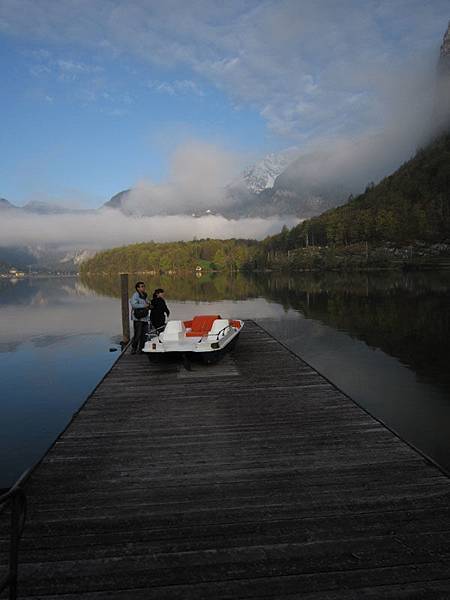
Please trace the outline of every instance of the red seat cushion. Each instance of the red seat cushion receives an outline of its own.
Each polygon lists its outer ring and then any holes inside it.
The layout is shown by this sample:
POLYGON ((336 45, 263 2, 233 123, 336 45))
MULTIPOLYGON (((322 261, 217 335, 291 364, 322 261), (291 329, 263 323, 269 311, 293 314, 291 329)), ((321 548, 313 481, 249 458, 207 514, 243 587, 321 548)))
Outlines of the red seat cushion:
POLYGON ((200 315, 193 318, 191 326, 191 331, 186 332, 187 337, 199 337, 206 335, 210 331, 215 320, 221 318, 220 315, 200 315))

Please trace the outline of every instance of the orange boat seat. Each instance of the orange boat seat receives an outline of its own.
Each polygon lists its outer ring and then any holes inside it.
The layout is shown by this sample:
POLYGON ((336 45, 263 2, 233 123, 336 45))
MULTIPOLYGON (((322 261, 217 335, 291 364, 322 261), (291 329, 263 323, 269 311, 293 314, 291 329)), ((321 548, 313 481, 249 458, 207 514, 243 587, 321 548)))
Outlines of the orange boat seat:
MULTIPOLYGON (((208 334, 211 329, 213 324, 216 319, 221 319, 220 315, 198 315, 200 316, 195 316, 190 325, 191 329, 190 331, 186 331, 186 337, 201 337, 208 334)), ((185 322, 185 324, 189 322, 185 322)))

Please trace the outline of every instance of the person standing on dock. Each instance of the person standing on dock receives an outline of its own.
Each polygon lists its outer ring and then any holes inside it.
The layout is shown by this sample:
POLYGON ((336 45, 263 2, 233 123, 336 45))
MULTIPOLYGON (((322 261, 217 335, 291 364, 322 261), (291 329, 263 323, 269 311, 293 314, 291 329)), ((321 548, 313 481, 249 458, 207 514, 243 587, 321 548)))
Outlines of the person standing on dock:
POLYGON ((152 325, 154 329, 164 328, 166 320, 166 314, 168 318, 170 313, 170 312, 165 301, 164 296, 164 290, 161 288, 156 288, 153 294, 152 303, 152 308, 150 314, 150 320, 152 325))
POLYGON ((148 295, 145 290, 145 283, 141 281, 138 281, 135 286, 136 291, 132 296, 130 302, 132 310, 132 317, 134 329, 134 334, 132 342, 132 354, 141 353, 145 343, 146 334, 148 333, 149 325, 149 310, 153 307, 147 300, 148 295))

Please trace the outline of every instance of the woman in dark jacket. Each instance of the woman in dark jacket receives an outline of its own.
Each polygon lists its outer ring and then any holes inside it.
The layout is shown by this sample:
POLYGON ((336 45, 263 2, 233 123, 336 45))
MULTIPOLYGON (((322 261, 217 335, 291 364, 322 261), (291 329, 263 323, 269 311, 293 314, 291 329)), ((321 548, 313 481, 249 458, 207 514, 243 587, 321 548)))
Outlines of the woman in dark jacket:
POLYGON ((164 296, 164 290, 160 288, 155 289, 151 303, 152 307, 150 314, 150 320, 153 328, 162 328, 165 326, 166 316, 169 317, 170 312, 165 301, 164 296))

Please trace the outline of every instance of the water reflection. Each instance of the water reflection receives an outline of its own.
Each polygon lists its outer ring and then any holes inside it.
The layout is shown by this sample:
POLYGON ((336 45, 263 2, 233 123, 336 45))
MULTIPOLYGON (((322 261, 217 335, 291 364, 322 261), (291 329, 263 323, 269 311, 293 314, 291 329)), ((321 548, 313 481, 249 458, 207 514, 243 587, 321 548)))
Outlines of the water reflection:
MULTIPOLYGON (((381 349, 385 353, 395 357, 412 369, 425 381, 435 384, 441 383, 446 390, 450 390, 450 374, 448 367, 450 352, 450 272, 403 273, 399 272, 353 273, 342 274, 330 272, 286 276, 271 273, 228 276, 214 274, 200 280, 194 277, 146 277, 147 289, 160 286, 168 290, 170 300, 205 302, 262 298, 280 306, 287 312, 295 309, 308 319, 313 319, 365 342, 369 347, 381 349)), ((84 284, 99 293, 115 297, 120 297, 119 280, 92 276, 82 280, 84 284)), ((269 316, 256 313, 254 319, 269 316)))
POLYGON ((110 346, 116 341, 112 336, 118 332, 118 319, 117 300, 100 297, 74 279, 30 279, 15 282, 0 281, 0 380, 1 384, 0 419, 0 488, 8 486, 27 468, 39 459, 117 356, 108 352, 110 346))
MULTIPOLYGON (((198 277, 194 275, 181 277, 165 275, 156 277, 145 274, 132 276, 129 277, 129 294, 134 292, 135 279, 145 279, 148 293, 159 287, 168 291, 169 296, 172 301, 210 302, 220 302, 224 300, 248 300, 262 295, 256 281, 241 273, 236 273, 232 275, 215 273, 208 273, 198 277)), ((118 277, 112 277, 93 275, 84 275, 81 280, 82 284, 100 294, 116 298, 120 298, 120 282, 118 277)))
MULTIPOLYGON (((268 273, 179 277, 143 277, 148 288, 165 287, 172 318, 189 318, 201 312, 211 312, 239 318, 258 320, 279 338, 363 405, 450 470, 450 443, 447 428, 450 417, 450 376, 448 369, 450 349, 450 273, 308 274, 285 276, 268 273)), ((0 280, 0 372, 1 390, 0 413, 0 488, 10 483, 27 467, 40 457, 118 355, 107 351, 120 340, 119 278, 91 277, 81 279, 34 279, 12 282, 0 280)), ((130 279, 130 293, 135 280, 130 279)))
MULTIPOLYGON (((447 432, 450 419, 450 373, 448 367, 450 355, 450 272, 403 273, 399 272, 373 273, 339 273, 303 274, 286 276, 272 273, 241 275, 235 277, 211 276, 204 282, 191 279, 166 278, 163 283, 172 298, 223 299, 241 298, 242 302, 235 309, 247 308, 248 316, 257 320, 283 342, 405 439, 450 471, 450 439, 447 432), (277 307, 276 314, 268 315, 267 306, 277 307), (260 310, 257 303, 261 298, 265 300, 264 311, 260 310)), ((95 289, 118 294, 117 284, 99 279, 93 279, 85 283, 95 289)), ((160 280, 148 279, 148 288, 159 285, 160 280)), ((248 317, 237 312, 235 316, 248 317)))
POLYGON ((422 380, 435 384, 442 384, 446 391, 450 390, 450 374, 448 367, 450 352, 450 272, 431 272, 425 273, 348 274, 344 276, 335 273, 302 277, 266 278, 265 296, 275 301, 282 302, 283 306, 296 309, 307 318, 315 320, 364 341, 369 347, 380 349, 385 353, 395 357, 414 370, 422 380))

